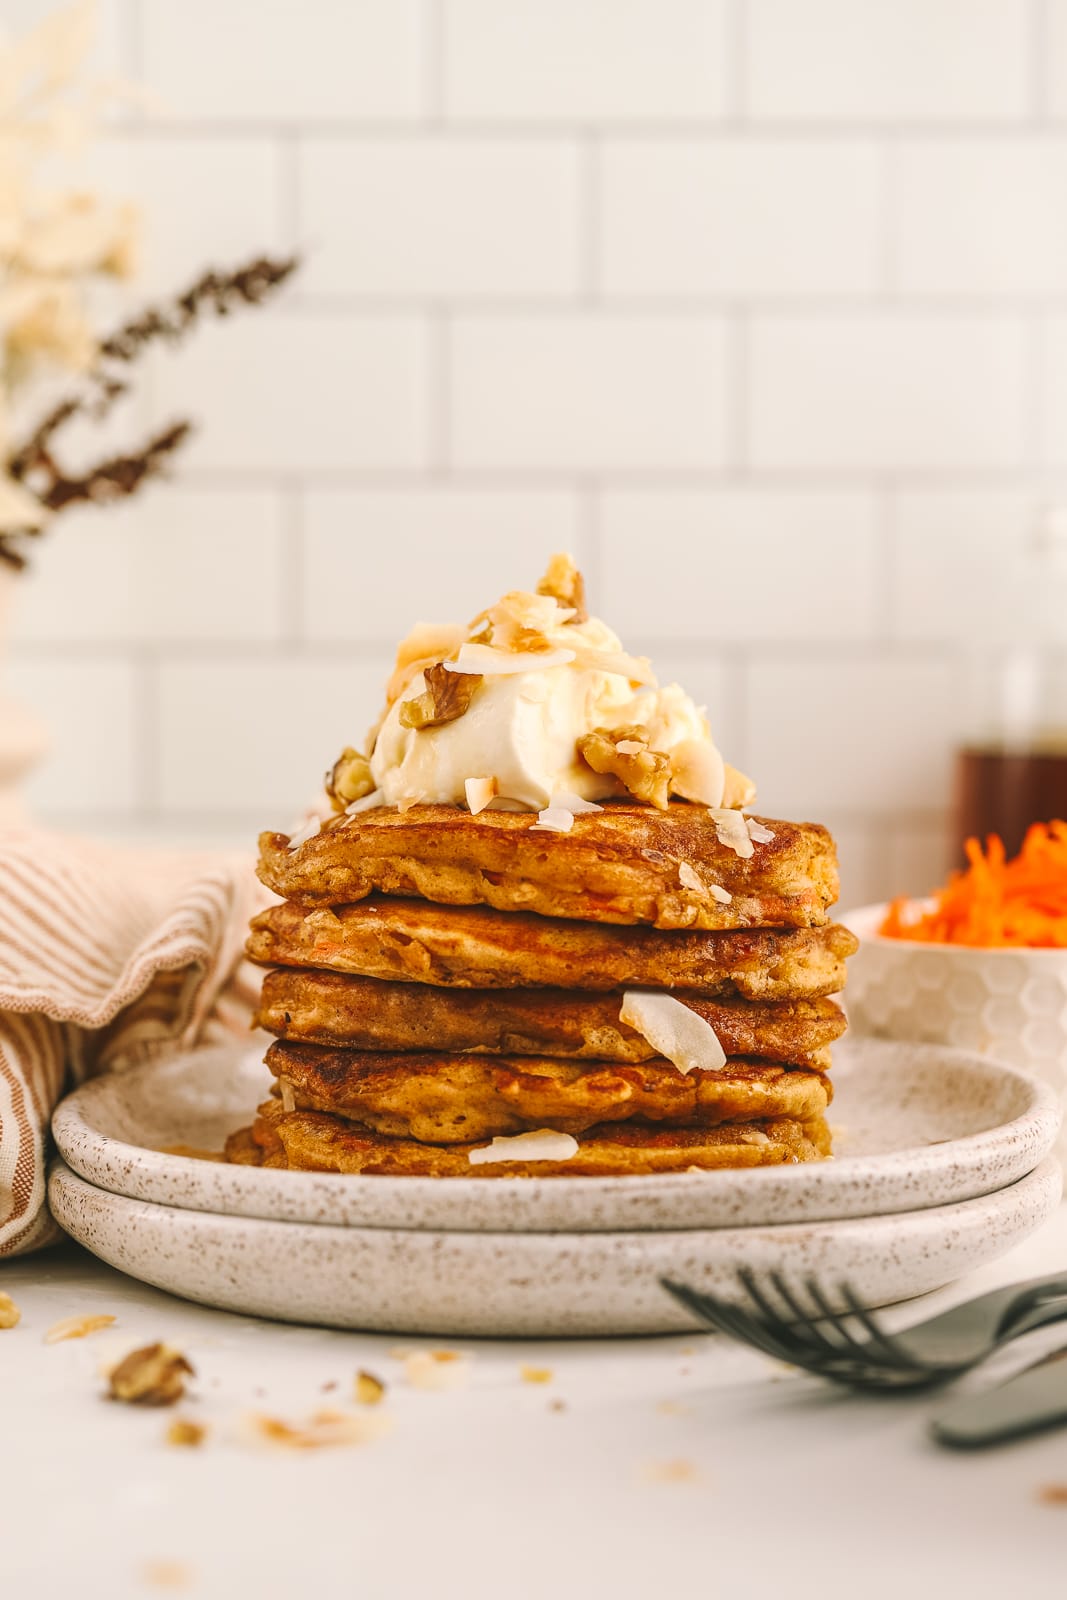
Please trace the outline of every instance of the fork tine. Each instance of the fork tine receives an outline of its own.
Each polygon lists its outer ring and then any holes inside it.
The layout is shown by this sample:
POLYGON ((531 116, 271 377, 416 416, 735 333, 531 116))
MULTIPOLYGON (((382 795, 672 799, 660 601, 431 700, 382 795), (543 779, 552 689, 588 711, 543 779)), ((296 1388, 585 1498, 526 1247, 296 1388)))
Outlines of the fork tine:
POLYGON ((844 1352, 849 1352, 865 1364, 871 1364, 871 1352, 865 1342, 856 1338, 845 1317, 831 1305, 820 1285, 814 1277, 808 1277, 805 1286, 821 1317, 828 1319, 836 1334, 840 1336, 841 1343, 838 1347, 844 1352))
POLYGON ((742 1309, 672 1280, 661 1279, 662 1286, 699 1318, 738 1341, 752 1345, 774 1359, 792 1362, 792 1353, 784 1347, 762 1321, 752 1317, 742 1309))
POLYGON ((846 1283, 841 1285, 839 1291, 848 1306, 851 1313, 869 1335, 873 1353, 877 1349, 883 1362, 899 1371, 920 1372, 931 1372, 936 1370, 935 1366, 918 1358, 896 1339, 884 1331, 866 1307, 862 1305, 851 1286, 846 1283))
POLYGON ((827 1362, 847 1359, 847 1350, 827 1337, 801 1305, 781 1274, 776 1272, 770 1275, 770 1281, 793 1320, 786 1322, 750 1269, 742 1268, 737 1274, 764 1320, 772 1327, 774 1336, 788 1352, 785 1358, 809 1370, 822 1372, 827 1362))
MULTIPOLYGON (((837 1356, 842 1350, 842 1344, 829 1336, 827 1332, 817 1326, 809 1311, 805 1309, 781 1273, 776 1271, 770 1275, 771 1282, 794 1319, 794 1326, 798 1326, 814 1348, 830 1356, 837 1356)), ((834 1329, 835 1323, 831 1322, 830 1326, 834 1329)))

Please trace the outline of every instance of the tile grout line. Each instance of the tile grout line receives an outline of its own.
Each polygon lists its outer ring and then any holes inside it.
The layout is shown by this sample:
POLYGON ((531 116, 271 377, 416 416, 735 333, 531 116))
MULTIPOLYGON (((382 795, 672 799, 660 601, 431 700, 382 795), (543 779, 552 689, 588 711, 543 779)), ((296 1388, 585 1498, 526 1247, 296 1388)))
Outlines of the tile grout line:
POLYGON ((281 563, 282 591, 279 597, 279 613, 278 618, 280 642, 290 646, 302 646, 304 642, 306 543, 306 492, 299 482, 294 481, 283 486, 280 491, 281 505, 281 563))

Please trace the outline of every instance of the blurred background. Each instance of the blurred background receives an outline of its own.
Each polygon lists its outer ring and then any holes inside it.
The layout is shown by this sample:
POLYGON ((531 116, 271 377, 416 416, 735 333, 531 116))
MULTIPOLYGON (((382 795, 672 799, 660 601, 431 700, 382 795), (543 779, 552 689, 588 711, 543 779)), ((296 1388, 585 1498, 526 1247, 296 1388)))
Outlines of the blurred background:
MULTIPOLYGON (((298 815, 342 743, 360 743, 378 708, 395 641, 415 619, 467 618, 506 588, 534 585, 549 551, 570 547, 586 571, 593 608, 704 704, 726 757, 756 777, 763 812, 827 821, 839 837, 846 904, 931 886, 955 850, 954 755, 1006 698, 1026 736, 1052 736, 1067 685, 1067 586, 1061 494, 1067 504, 1067 0, 302 0, 101 0, 91 70, 141 86, 145 98, 113 111, 85 159, 96 183, 141 209, 145 245, 128 304, 185 287, 203 268, 297 249, 304 264, 268 306, 199 328, 178 352, 150 352, 134 395, 107 420, 109 439, 189 415, 198 429, 163 481, 125 503, 66 511, 33 547, 13 594, 4 690, 48 725, 53 747, 28 784, 35 815, 112 837, 243 842, 298 815)), ((3 24, 15 36, 55 9, 43 0, 4 0, 3 24)))

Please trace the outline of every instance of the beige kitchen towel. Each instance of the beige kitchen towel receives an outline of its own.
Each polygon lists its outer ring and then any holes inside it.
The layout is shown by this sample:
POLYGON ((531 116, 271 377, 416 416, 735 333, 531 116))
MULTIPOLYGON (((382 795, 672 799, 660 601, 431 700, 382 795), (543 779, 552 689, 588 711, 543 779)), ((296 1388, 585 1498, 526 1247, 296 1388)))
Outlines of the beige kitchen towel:
POLYGON ((45 1178, 50 1116, 64 1090, 97 1071, 118 1070, 247 1028, 254 994, 241 975, 242 948, 249 918, 268 898, 256 881, 250 858, 133 850, 26 829, 0 832, 0 1257, 26 1252, 51 1241, 59 1233, 46 1211, 45 1178))

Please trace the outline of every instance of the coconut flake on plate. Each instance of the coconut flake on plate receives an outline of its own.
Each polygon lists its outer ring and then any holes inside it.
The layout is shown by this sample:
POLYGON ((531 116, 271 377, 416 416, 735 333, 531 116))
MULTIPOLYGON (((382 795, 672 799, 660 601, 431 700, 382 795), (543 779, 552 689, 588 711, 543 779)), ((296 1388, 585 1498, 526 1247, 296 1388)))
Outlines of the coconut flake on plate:
POLYGON ((383 806, 385 802, 385 795, 383 789, 375 789, 370 793, 351 802, 345 809, 345 815, 353 815, 383 806))
POLYGON ((294 851, 319 833, 322 826, 322 819, 316 815, 309 819, 290 836, 288 845, 289 851, 294 851))
POLYGON ((748 830, 744 816, 737 810, 717 808, 710 808, 710 815, 713 821, 719 843, 725 847, 731 849, 741 858, 751 857, 754 853, 753 843, 748 830))
POLYGON ((775 838, 775 834, 764 825, 751 816, 746 816, 745 821, 750 840, 761 843, 771 843, 775 838))
POLYGON ((500 650, 488 645, 466 642, 461 646, 456 661, 445 660, 442 664, 448 672, 477 674, 487 676, 521 674, 570 664, 575 658, 575 651, 568 649, 556 649, 543 652, 500 650))
POLYGON ((578 1142, 572 1135, 549 1129, 538 1129, 511 1136, 495 1136, 489 1146, 474 1147, 469 1153, 468 1160, 471 1165, 534 1161, 564 1161, 573 1157, 579 1150, 578 1142))
POLYGON ((720 1071, 727 1059, 721 1043, 706 1020, 669 994, 642 990, 628 990, 624 992, 619 1020, 636 1030, 661 1055, 667 1058, 684 1074, 698 1068, 710 1071, 720 1071))
POLYGON ((466 778, 464 785, 465 795, 468 807, 472 815, 476 815, 483 811, 497 795, 498 789, 497 780, 492 777, 466 778))

